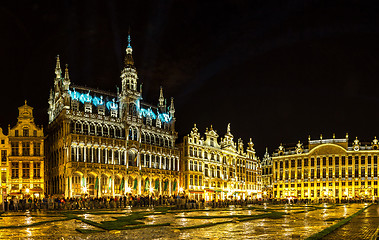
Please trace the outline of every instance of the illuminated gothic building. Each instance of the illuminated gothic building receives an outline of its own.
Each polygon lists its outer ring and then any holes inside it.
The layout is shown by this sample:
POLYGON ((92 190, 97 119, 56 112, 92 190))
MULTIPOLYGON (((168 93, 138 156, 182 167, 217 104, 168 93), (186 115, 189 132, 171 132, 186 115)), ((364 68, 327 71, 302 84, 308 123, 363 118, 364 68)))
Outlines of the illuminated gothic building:
POLYGON ((94 197, 123 195, 127 193, 146 195, 152 194, 159 195, 168 195, 177 194, 179 190, 179 151, 174 147, 177 136, 175 129, 174 105, 172 97, 168 107, 161 88, 157 107, 142 101, 142 87, 137 88, 138 78, 132 55, 132 48, 130 44, 130 36, 128 36, 128 45, 126 49, 125 65, 121 73, 121 92, 114 93, 72 85, 66 64, 64 78, 62 74, 59 57, 56 64, 54 86, 50 93, 48 114, 49 118, 47 148, 46 148, 48 159, 46 170, 48 189, 48 194, 63 194, 67 197, 83 195, 87 194, 94 197))
POLYGON ((300 142, 293 148, 286 149, 281 145, 272 157, 274 178, 273 179, 273 193, 275 198, 288 198, 295 197, 301 199, 305 198, 314 200, 323 199, 331 199, 366 198, 370 199, 378 197, 378 167, 379 143, 376 138, 370 143, 361 143, 357 138, 352 142, 348 142, 348 134, 346 138, 338 139, 334 138, 330 139, 326 139, 314 140, 309 140, 307 148, 304 148, 300 142))
POLYGON ((272 175, 273 177, 272 170, 273 170, 272 167, 273 164, 272 159, 268 152, 267 148, 266 147, 266 152, 261 162, 262 174, 262 190, 263 198, 268 199, 272 198, 272 175))
POLYGON ((189 135, 185 136, 182 147, 182 160, 183 184, 185 193, 191 198, 198 199, 204 199, 207 201, 213 200, 234 199, 249 199, 261 197, 261 168, 255 153, 251 139, 245 152, 241 138, 238 140, 238 144, 234 143, 233 136, 230 131, 230 125, 228 125, 226 135, 219 141, 217 132, 211 128, 205 130, 205 139, 201 137, 195 124, 189 135))
MULTIPOLYGON (((11 188, 11 185, 9 184, 10 180, 10 173, 9 175, 10 169, 8 160, 8 156, 10 152, 10 149, 8 137, 4 134, 2 128, 0 128, 0 152, 1 156, 0 165, 0 183, 1 189, 0 196, 1 194, 5 195, 8 194, 11 188)), ((2 198, 0 198, 0 203, 2 202, 2 198)))
POLYGON ((8 134, 7 138, 3 135, 0 136, 1 146, 1 167, 2 173, 1 177, 3 191, 5 185, 7 194, 16 195, 33 196, 38 197, 43 195, 45 191, 43 170, 44 168, 44 137, 43 128, 35 125, 33 114, 33 108, 27 105, 26 100, 24 105, 18 108, 19 112, 18 121, 15 127, 8 127, 8 134), (5 169, 3 163, 7 163, 5 169), (4 170, 8 173, 4 176, 4 170))

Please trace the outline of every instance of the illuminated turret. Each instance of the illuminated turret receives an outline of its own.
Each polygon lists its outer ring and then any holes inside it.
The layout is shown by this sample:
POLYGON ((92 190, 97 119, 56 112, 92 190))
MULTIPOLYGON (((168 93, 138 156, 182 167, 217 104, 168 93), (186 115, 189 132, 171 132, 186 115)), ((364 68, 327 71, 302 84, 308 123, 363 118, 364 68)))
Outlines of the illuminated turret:
POLYGON ((138 78, 136 69, 134 65, 134 62, 132 54, 133 50, 131 46, 131 41, 130 32, 129 30, 128 39, 128 44, 126 49, 126 53, 124 61, 125 66, 121 73, 122 85, 122 94, 126 94, 127 90, 137 91, 137 82, 138 78))
POLYGON ((158 106, 159 108, 163 108, 167 107, 165 105, 165 100, 163 96, 163 90, 161 86, 160 89, 160 93, 158 106))
POLYGON ((57 55, 56 60, 56 67, 55 69, 56 79, 60 79, 61 77, 62 70, 61 69, 60 64, 60 60, 59 55, 57 55))
POLYGON ((175 110, 174 103, 174 99, 175 98, 171 97, 171 102, 170 106, 169 111, 171 117, 174 118, 175 110))

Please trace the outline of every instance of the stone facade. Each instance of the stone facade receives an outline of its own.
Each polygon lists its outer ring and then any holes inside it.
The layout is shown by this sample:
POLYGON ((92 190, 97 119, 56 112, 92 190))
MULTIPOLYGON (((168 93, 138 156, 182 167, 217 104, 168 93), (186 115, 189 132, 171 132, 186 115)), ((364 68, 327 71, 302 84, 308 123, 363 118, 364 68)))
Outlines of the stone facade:
POLYGON ((34 124, 33 108, 27 105, 26 100, 24 105, 19 108, 19 115, 17 124, 13 127, 8 126, 8 136, 6 136, 2 133, 0 134, 1 148, 1 183, 4 193, 12 195, 31 196, 40 197, 45 193, 44 178, 44 137, 43 128, 34 124))
POLYGON ((215 200, 234 199, 249 199, 261 197, 261 167, 256 156, 251 139, 245 152, 243 143, 240 138, 237 145, 234 141, 230 129, 229 124, 224 138, 219 141, 217 132, 212 127, 205 130, 205 139, 201 137, 195 124, 189 135, 184 137, 183 144, 181 145, 182 173, 183 189, 190 198, 199 199, 203 199, 207 201, 215 200))
POLYGON ((361 143, 357 138, 352 142, 348 142, 348 134, 346 138, 338 139, 327 139, 313 140, 309 140, 307 149, 300 142, 293 148, 286 149, 281 145, 272 157, 273 163, 273 196, 278 199, 289 198, 310 199, 314 200, 325 199, 333 200, 340 199, 369 199, 378 198, 378 141, 376 138, 370 143, 361 143))
POLYGON ((175 146, 177 135, 175 130, 174 103, 172 97, 170 106, 166 106, 166 102, 161 88, 157 106, 142 102, 142 85, 138 88, 138 77, 132 54, 132 49, 129 36, 124 64, 124 68, 121 73, 121 92, 113 93, 85 87, 71 85, 67 67, 63 78, 58 56, 55 74, 54 87, 51 91, 49 101, 49 116, 46 176, 49 194, 60 194, 67 197, 88 195, 94 197, 123 195, 129 193, 136 195, 168 195, 179 194, 179 151, 175 146))

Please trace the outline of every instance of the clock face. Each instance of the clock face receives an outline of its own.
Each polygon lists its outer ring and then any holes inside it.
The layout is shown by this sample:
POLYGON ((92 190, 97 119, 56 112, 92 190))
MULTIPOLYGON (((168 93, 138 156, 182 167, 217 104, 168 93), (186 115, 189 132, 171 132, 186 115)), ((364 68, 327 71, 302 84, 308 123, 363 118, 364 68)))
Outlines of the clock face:
POLYGON ((359 150, 359 146, 354 146, 354 150, 357 151, 359 150))

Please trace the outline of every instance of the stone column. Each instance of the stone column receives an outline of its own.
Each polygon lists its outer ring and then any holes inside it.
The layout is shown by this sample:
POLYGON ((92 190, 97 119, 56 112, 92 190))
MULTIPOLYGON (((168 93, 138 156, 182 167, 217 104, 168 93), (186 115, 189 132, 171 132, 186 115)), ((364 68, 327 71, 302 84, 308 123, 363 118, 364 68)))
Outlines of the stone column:
POLYGON ((162 195, 162 177, 159 177, 159 195, 162 195))
POLYGON ((98 191, 97 189, 98 193, 98 197, 101 197, 102 196, 101 189, 101 181, 102 183, 101 172, 98 177, 99 178, 98 191))
POLYGON ((112 175, 111 184, 112 197, 115 197, 115 192, 114 185, 115 179, 115 175, 112 175))
POLYGON ((68 189, 67 191, 68 193, 68 197, 71 198, 72 196, 72 190, 71 192, 72 186, 72 176, 70 175, 68 175, 68 187, 67 185, 68 189))
POLYGON ((169 194, 171 197, 172 193, 171 186, 172 180, 170 177, 169 182, 169 187, 168 185, 169 189, 169 194))
POLYGON ((70 190, 69 185, 69 177, 66 177, 65 180, 65 198, 69 198, 69 188, 70 190))
POLYGON ((137 187, 138 189, 137 190, 139 195, 141 195, 141 177, 139 174, 137 177, 138 184, 137 187))

